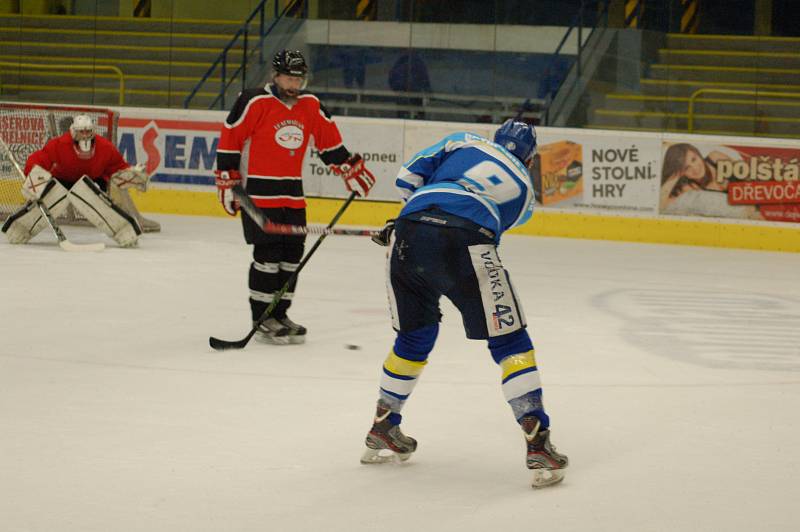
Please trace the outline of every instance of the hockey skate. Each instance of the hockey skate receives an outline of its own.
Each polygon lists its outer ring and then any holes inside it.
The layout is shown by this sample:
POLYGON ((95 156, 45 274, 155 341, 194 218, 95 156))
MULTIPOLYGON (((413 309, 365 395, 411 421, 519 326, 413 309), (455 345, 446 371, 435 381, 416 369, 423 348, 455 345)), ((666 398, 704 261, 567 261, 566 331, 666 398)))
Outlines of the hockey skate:
POLYGON ((294 344, 300 344, 305 343, 305 339, 307 331, 305 327, 294 322, 287 316, 276 320, 288 329, 288 333, 289 343, 294 344))
MULTIPOLYGON (((259 342, 276 345, 288 345, 290 342, 289 337, 290 331, 287 327, 274 318, 270 318, 261 323, 256 332, 255 339, 259 342)), ((254 326, 257 324, 254 321, 254 326)))
POLYGON ((533 471, 532 487, 539 488, 550 486, 561 482, 564 477, 564 471, 568 466, 568 457, 557 452, 555 447, 550 442, 550 429, 539 430, 540 422, 537 418, 529 416, 522 419, 521 424, 527 444, 527 467, 533 471))
POLYGON ((416 440, 403 434, 399 425, 392 424, 388 418, 392 411, 379 401, 373 425, 366 437, 365 442, 367 448, 361 458, 361 464, 376 464, 390 462, 402 462, 408 460, 417 447, 416 440))

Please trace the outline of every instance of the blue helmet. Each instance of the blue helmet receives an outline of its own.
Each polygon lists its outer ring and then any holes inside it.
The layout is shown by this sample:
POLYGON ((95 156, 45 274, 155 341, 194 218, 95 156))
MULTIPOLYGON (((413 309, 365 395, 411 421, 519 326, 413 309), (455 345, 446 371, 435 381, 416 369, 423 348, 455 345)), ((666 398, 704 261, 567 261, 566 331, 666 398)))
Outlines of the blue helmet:
POLYGON ((530 157, 535 153, 535 149, 537 144, 535 131, 533 126, 523 122, 512 119, 508 119, 497 130, 494 137, 494 142, 502 146, 518 158, 522 163, 527 163, 530 157))

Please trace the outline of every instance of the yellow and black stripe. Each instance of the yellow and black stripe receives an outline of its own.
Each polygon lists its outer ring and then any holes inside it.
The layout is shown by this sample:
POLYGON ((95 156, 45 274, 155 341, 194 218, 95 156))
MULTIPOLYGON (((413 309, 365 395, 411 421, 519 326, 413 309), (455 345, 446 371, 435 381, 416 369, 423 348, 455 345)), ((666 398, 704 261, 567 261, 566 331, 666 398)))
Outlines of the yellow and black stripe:
POLYGON ((147 18, 151 17, 151 0, 138 0, 134 8, 133 16, 139 18, 147 18))
POLYGON ((699 0, 681 0, 681 8, 682 10, 680 22, 680 33, 696 34, 699 26, 699 0))
POLYGON ((357 20, 376 20, 377 10, 377 0, 358 0, 356 7, 355 15, 357 20))
POLYGON ((624 9, 624 27, 634 29, 640 28, 642 25, 642 17, 644 13, 644 8, 645 0, 625 0, 624 9))

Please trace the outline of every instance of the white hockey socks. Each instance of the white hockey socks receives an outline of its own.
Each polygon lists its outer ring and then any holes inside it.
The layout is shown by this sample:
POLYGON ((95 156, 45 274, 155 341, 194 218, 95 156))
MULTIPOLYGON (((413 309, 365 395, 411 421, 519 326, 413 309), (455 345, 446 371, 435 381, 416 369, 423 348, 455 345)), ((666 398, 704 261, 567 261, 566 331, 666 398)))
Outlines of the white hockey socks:
POLYGON ((142 232, 137 220, 115 204, 106 193, 101 190, 97 184, 86 176, 84 176, 72 186, 69 192, 69 199, 75 209, 91 223, 114 240, 122 247, 133 247, 137 245, 138 237, 142 232))
MULTIPOLYGON (((43 214, 34 201, 29 201, 19 210, 10 216, 3 225, 2 229, 11 244, 25 244, 49 225, 43 214)), ((64 215, 69 205, 67 189, 57 181, 53 179, 48 182, 39 200, 47 207, 54 218, 64 215)))

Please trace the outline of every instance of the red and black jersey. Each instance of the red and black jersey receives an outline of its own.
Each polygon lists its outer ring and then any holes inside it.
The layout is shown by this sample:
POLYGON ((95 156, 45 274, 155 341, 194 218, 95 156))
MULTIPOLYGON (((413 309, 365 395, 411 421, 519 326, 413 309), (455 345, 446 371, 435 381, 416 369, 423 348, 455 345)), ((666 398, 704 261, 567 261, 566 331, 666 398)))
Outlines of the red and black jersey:
POLYGON ((91 158, 85 159, 79 158, 70 131, 48 141, 43 148, 31 154, 26 161, 25 174, 28 174, 35 164, 48 171, 57 179, 68 182, 76 182, 85 174, 93 180, 102 179, 108 182, 111 175, 130 166, 123 158, 118 149, 107 139, 101 136, 95 136, 94 152, 91 158))
POLYGON ((217 151, 217 170, 240 170, 247 178, 246 190, 256 205, 263 208, 306 208, 302 183, 302 163, 311 136, 325 164, 340 164, 347 160, 349 153, 343 145, 340 132, 326 109, 316 97, 307 93, 301 93, 294 104, 290 106, 279 98, 274 86, 242 91, 223 125, 217 151))

